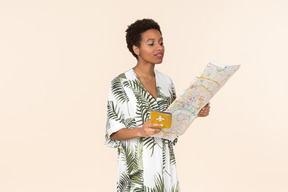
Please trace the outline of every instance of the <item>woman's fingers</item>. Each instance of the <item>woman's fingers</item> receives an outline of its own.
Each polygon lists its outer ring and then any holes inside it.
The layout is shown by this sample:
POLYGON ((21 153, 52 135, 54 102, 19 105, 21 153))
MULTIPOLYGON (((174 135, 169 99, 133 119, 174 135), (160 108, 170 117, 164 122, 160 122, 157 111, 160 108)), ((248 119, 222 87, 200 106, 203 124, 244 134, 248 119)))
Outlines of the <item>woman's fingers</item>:
POLYGON ((163 127, 163 124, 154 123, 150 123, 149 130, 149 131, 151 134, 152 135, 159 133, 161 130, 161 128, 152 128, 155 127, 163 127))
POLYGON ((160 132, 161 130, 161 128, 146 128, 145 132, 146 132, 147 137, 150 136, 151 136, 160 132))
POLYGON ((147 121, 146 121, 142 127, 143 132, 143 136, 146 137, 148 137, 158 133, 161 131, 161 128, 152 128, 155 127, 163 127, 163 124, 155 123, 150 123, 150 120, 149 120, 147 121))
POLYGON ((205 117, 209 115, 210 109, 210 102, 208 102, 200 111, 198 114, 198 117, 205 117))
POLYGON ((156 127, 163 127, 163 124, 151 123, 150 123, 149 127, 153 128, 156 127))

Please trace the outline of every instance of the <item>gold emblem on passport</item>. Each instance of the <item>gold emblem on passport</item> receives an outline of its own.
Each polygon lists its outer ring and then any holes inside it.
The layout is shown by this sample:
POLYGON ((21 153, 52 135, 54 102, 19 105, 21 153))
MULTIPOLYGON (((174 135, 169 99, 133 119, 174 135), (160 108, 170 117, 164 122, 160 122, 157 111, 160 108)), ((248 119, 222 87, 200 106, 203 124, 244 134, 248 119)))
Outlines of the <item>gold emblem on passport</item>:
POLYGON ((152 123, 163 124, 163 127, 152 127, 155 128, 171 128, 171 115, 172 117, 171 113, 167 112, 151 111, 150 114, 150 122, 152 123))

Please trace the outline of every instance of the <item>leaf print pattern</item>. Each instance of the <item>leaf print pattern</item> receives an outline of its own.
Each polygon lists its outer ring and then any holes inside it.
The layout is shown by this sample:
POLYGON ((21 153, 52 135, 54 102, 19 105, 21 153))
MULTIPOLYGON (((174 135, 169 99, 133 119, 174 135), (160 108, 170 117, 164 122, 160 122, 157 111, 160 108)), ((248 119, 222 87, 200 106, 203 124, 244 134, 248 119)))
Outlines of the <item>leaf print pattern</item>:
POLYGON ((126 72, 121 74, 112 80, 109 92, 107 106, 107 118, 105 140, 105 144, 110 147, 118 148, 118 171, 117 192, 176 192, 180 191, 176 168, 176 164, 173 146, 177 141, 177 138, 172 142, 168 140, 151 137, 118 141, 110 138, 111 134, 118 131, 123 128, 131 129, 141 127, 145 121, 149 120, 151 110, 165 111, 176 97, 174 86, 170 78, 156 70, 155 71, 157 94, 157 100, 150 95, 140 81, 134 71, 131 69, 126 72))

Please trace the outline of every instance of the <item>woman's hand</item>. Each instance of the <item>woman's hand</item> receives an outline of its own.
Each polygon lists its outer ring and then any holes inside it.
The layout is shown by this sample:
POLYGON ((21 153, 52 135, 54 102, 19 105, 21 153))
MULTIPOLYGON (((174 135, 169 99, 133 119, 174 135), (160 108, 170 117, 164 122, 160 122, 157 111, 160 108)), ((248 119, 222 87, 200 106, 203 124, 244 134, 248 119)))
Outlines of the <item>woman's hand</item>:
POLYGON ((209 115, 210 109, 210 102, 208 102, 200 111, 198 114, 198 117, 207 117, 209 115))
POLYGON ((142 127, 138 128, 140 129, 140 136, 143 137, 148 137, 158 133, 161 131, 161 128, 151 128, 153 127, 157 127, 161 126, 160 127, 164 125, 162 124, 150 123, 150 120, 149 120, 145 122, 142 127))

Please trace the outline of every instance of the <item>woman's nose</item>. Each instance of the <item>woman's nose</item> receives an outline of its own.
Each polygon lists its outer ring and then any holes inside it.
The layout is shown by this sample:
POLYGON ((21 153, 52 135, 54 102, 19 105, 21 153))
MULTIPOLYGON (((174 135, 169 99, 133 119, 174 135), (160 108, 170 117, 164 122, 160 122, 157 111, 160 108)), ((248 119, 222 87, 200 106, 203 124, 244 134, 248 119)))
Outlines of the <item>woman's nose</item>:
POLYGON ((164 48, 163 45, 162 45, 158 43, 157 46, 157 50, 161 50, 161 52, 164 48))

